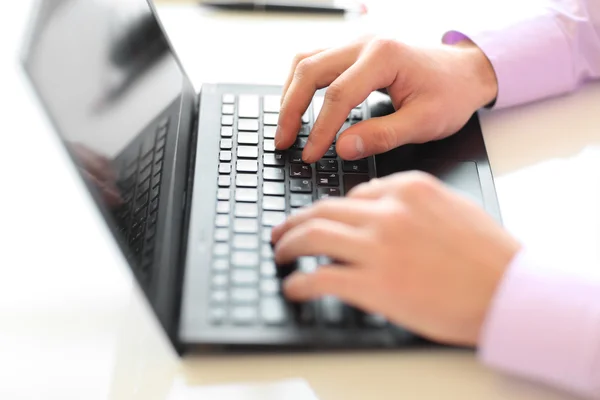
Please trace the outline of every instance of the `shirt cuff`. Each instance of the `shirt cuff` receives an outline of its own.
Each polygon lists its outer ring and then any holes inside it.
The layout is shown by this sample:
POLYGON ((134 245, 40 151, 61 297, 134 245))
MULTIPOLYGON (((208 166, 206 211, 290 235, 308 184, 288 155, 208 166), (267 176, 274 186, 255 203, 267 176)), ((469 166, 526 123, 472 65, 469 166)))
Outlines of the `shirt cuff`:
POLYGON ((550 11, 516 21, 507 23, 503 26, 485 30, 467 31, 462 32, 453 30, 446 33, 441 41, 446 44, 453 44, 464 39, 470 39, 485 53, 494 68, 498 82, 498 95, 493 108, 503 108, 522 104, 572 91, 574 84, 573 62, 568 40, 558 25, 556 18, 550 11))
POLYGON ((547 384, 579 394, 596 398, 600 395, 600 281, 597 268, 582 269, 575 266, 560 268, 539 261, 523 250, 511 263, 499 287, 486 318, 479 344, 478 356, 483 363, 499 370, 547 384))

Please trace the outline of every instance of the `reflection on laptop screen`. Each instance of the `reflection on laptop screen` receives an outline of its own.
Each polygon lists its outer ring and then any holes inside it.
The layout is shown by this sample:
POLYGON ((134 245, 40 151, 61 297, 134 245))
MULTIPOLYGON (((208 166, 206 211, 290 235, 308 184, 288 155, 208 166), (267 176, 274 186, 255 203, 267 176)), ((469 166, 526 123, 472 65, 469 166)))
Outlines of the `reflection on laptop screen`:
POLYGON ((169 126, 177 125, 184 75, 175 57, 171 52, 167 41, 146 0, 42 0, 36 13, 24 60, 26 69, 43 104, 79 168, 130 262, 140 267, 150 269, 152 246, 150 241, 155 220, 166 138, 169 126))

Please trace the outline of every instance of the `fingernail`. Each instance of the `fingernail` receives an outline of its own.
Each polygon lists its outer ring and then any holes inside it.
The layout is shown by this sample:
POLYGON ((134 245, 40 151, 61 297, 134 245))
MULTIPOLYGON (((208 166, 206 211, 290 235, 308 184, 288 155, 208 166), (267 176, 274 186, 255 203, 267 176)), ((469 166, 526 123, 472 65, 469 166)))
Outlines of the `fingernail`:
POLYGON ((279 148, 279 144, 281 143, 281 132, 279 127, 277 127, 276 130, 274 141, 276 149, 277 148, 279 148))
POLYGON ((313 150, 313 145, 310 140, 308 140, 305 146, 303 153, 303 158, 306 163, 308 163, 312 162, 313 150))
POLYGON ((283 224, 280 224, 280 225, 273 227, 272 226, 271 235, 271 241, 273 237, 278 237, 281 232, 282 228, 283 228, 283 224))
POLYGON ((358 159, 363 158, 364 153, 365 149, 364 147, 364 143, 361 137, 357 135, 350 136, 346 136, 339 141, 337 146, 337 150, 344 158, 351 159, 358 159))

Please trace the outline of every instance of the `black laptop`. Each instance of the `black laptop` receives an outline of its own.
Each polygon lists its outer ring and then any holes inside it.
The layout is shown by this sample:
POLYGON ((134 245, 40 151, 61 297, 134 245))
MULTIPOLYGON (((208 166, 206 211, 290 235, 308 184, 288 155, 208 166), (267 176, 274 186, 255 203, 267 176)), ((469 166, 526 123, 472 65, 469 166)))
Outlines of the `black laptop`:
MULTIPOLYGON (((275 151, 274 135, 278 118, 281 87, 257 85, 205 84, 197 94, 166 37, 151 3, 144 0, 39 0, 36 5, 23 51, 23 63, 30 81, 97 205, 162 327, 177 349, 216 348, 355 348, 402 347, 421 341, 418 337, 376 315, 366 314, 331 297, 303 304, 291 303, 281 295, 280 280, 295 270, 314 271, 324 260, 319 257, 304 257, 289 265, 276 266, 270 241, 271 228, 302 207, 331 196, 344 196, 351 188, 374 177, 418 168, 433 173, 453 188, 467 194, 500 221, 491 171, 476 114, 453 138, 422 145, 404 146, 378 157, 349 162, 339 159, 333 144, 322 159, 312 165, 302 164, 301 151, 323 103, 323 92, 318 92, 303 118, 295 145, 285 152, 275 151)), ((379 101, 376 96, 353 109, 340 131, 360 121, 391 112, 389 99, 382 95, 379 101)), ((205 62, 220 62, 216 54, 205 58, 205 62)))

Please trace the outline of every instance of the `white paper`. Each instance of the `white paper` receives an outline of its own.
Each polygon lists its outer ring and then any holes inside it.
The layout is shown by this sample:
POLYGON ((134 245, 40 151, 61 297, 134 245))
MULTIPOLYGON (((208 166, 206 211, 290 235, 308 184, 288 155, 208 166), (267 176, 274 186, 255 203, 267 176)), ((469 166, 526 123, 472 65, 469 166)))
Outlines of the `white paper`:
POLYGON ((238 384, 209 386, 200 386, 192 387, 188 386, 183 382, 179 382, 175 385, 171 394, 167 400, 277 400, 318 400, 315 394, 305 380, 301 379, 292 379, 288 380, 267 383, 238 384))

